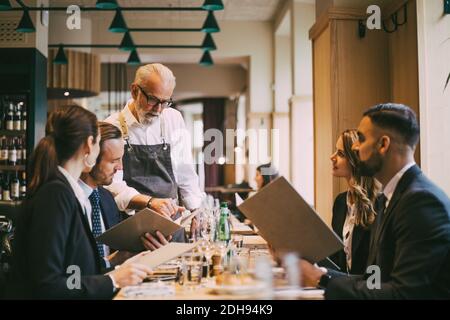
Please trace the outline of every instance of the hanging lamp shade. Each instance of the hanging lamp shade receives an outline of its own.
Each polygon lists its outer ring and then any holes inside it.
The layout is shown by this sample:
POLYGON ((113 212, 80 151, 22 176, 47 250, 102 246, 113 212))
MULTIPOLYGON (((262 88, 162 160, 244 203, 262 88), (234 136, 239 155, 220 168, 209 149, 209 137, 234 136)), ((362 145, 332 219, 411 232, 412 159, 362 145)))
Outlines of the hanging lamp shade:
POLYGON ((4 11, 9 10, 12 8, 9 0, 0 0, 0 11, 4 11))
POLYGON ((202 44, 202 49, 206 51, 210 51, 218 49, 217 48, 213 39, 210 33, 207 33, 205 36, 204 40, 202 44))
POLYGON ((119 6, 118 5, 116 0, 98 0, 96 4, 96 8, 101 9, 115 9, 119 6))
POLYGON ((224 6, 222 0, 205 0, 204 4, 202 6, 203 9, 212 11, 223 10, 224 8, 224 6))
POLYGON ((128 65, 137 65, 141 64, 141 61, 138 54, 136 50, 133 50, 131 53, 127 62, 128 65))
POLYGON ((135 46, 133 41, 129 32, 126 32, 124 35, 124 37, 120 45, 120 49, 124 51, 131 51, 135 49, 135 46))
POLYGON ((36 31, 36 30, 32 21, 28 10, 24 10, 23 13, 22 17, 16 29, 16 31, 26 33, 31 33, 36 31))
POLYGON ((121 11, 121 10, 117 9, 116 12, 115 16, 109 28, 110 33, 111 32, 118 33, 124 33, 128 31, 128 29, 125 20, 121 11))
POLYGON ((209 52, 210 51, 205 51, 199 63, 200 65, 205 66, 212 66, 214 64, 211 56, 209 52))
POLYGON ((66 55, 64 51, 64 49, 62 45, 60 45, 57 53, 54 60, 53 61, 54 64, 61 65, 66 65, 68 64, 68 60, 66 55))
POLYGON ((212 33, 219 32, 220 30, 219 26, 212 11, 209 11, 207 17, 203 26, 202 29, 203 32, 212 33))

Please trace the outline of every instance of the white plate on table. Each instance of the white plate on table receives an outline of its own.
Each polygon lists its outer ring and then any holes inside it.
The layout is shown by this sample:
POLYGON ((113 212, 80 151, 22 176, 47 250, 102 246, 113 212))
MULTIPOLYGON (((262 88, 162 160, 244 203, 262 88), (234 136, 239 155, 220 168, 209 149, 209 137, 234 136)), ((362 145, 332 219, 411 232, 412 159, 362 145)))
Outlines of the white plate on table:
POLYGON ((210 293, 228 295, 246 295, 251 294, 260 293, 266 289, 266 285, 261 282, 254 282, 254 283, 242 285, 218 285, 214 283, 205 285, 210 293))

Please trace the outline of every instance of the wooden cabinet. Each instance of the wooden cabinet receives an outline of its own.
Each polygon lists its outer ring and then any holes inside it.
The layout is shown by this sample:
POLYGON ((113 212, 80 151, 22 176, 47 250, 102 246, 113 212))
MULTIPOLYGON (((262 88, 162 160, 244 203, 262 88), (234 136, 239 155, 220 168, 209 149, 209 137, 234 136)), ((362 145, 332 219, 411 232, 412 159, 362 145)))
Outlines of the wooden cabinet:
POLYGON ((315 207, 327 223, 331 223, 333 200, 337 194, 347 189, 346 180, 332 178, 330 156, 334 152, 336 140, 344 129, 357 127, 364 111, 369 107, 379 103, 390 102, 404 103, 412 107, 418 114, 418 93, 416 13, 415 1, 397 1, 388 8, 382 9, 386 18, 407 3, 409 21, 394 33, 389 34, 382 30, 367 30, 365 38, 360 38, 358 34, 358 20, 367 19, 364 11, 345 8, 330 8, 320 17, 310 31, 310 35, 313 45, 314 111, 315 173, 315 207))

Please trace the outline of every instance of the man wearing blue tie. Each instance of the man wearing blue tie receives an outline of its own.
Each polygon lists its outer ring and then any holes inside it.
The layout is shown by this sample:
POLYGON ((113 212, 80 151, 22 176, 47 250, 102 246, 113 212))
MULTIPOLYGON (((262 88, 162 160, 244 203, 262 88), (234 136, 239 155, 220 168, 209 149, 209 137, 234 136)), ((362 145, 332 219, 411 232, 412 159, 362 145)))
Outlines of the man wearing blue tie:
MULTIPOLYGON (((99 122, 99 127, 101 135, 100 148, 100 153, 96 163, 90 173, 83 173, 79 182, 79 184, 88 197, 90 204, 86 212, 91 230, 95 239, 105 231, 121 221, 122 217, 111 193, 103 187, 112 183, 113 176, 117 171, 122 169, 122 157, 124 153, 124 143, 120 129, 106 122, 99 122)), ((126 259, 130 258, 134 253, 119 251, 112 253, 109 247, 97 242, 98 253, 104 260, 107 268, 123 263, 126 259)), ((162 234, 157 232, 158 239, 147 233, 141 240, 147 250, 154 250, 169 242, 162 234)))

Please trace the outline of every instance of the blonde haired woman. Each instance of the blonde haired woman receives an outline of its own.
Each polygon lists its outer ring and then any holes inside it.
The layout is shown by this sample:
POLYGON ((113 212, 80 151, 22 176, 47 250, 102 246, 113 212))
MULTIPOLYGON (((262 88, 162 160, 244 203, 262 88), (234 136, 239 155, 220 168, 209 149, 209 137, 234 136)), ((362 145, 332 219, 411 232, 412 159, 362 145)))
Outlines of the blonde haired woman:
POLYGON ((356 152, 351 150, 353 143, 358 140, 357 131, 353 129, 344 131, 340 136, 336 144, 336 152, 331 156, 333 176, 346 179, 348 186, 348 191, 340 194, 336 197, 333 208, 332 228, 343 240, 345 249, 332 256, 332 260, 344 271, 354 274, 364 274, 367 262, 370 240, 370 228, 375 219, 375 214, 374 204, 380 188, 379 184, 374 178, 361 176, 358 171, 359 158, 356 152))

